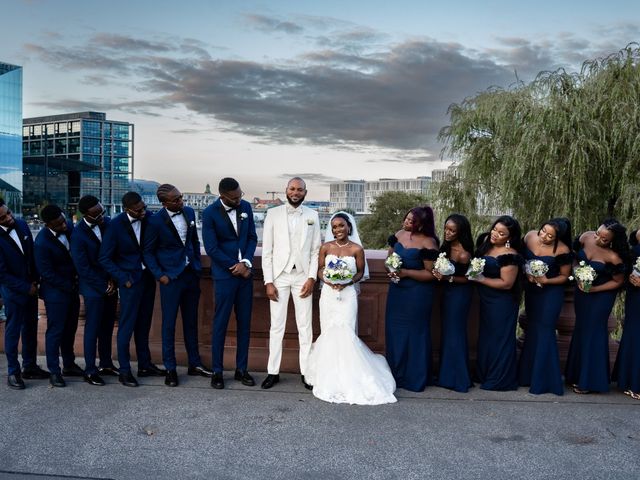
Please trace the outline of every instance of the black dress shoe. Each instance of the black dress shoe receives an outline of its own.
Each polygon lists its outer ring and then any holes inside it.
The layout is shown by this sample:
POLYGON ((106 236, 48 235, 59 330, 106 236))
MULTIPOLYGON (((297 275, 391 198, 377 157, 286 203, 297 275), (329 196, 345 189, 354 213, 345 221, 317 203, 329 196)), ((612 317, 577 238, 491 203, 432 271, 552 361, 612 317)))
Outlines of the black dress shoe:
POLYGON ((195 376, 212 377, 214 372, 201 365, 200 366, 188 367, 188 375, 193 376, 195 376))
POLYGON ((16 390, 20 390, 25 389, 25 385, 20 373, 15 373, 17 374, 10 375, 8 376, 7 383, 9 387, 16 390))
POLYGON ((37 365, 33 365, 35 366, 30 366, 23 368, 22 374, 22 378, 27 379, 49 379, 49 373, 41 368, 37 365))
POLYGON ((104 386, 105 384, 104 380, 97 374, 85 374, 84 377, 84 381, 90 384, 91 385, 100 386, 104 386))
POLYGON ((72 365, 68 367, 64 367, 62 370, 62 375, 68 376, 83 377, 84 377, 84 370, 76 364, 74 362, 72 365))
POLYGON ((179 383, 177 374, 176 370, 167 370, 167 372, 165 378, 165 385, 172 387, 177 387, 179 383))
POLYGON ((164 377, 167 372, 165 369, 162 369, 151 363, 148 367, 144 368, 139 368, 137 374, 138 372, 138 377, 148 377, 155 376, 164 377))
POLYGON ((309 384, 305 381, 305 379, 304 375, 301 375, 301 380, 303 384, 306 389, 311 390, 313 389, 313 386, 309 384))
POLYGON ((138 383, 136 379, 129 370, 128 372, 120 373, 118 378, 120 383, 125 386, 130 387, 137 387, 138 383))
POLYGON ((279 382, 279 374, 271 375, 273 374, 268 374, 264 381, 262 382, 261 387, 263 389, 268 389, 272 388, 275 384, 279 382))
POLYGON ((66 387, 66 383, 61 374, 57 373, 52 373, 49 378, 49 382, 51 386, 60 388, 65 387, 66 387))
POLYGON ((224 384, 223 375, 221 372, 214 372, 211 379, 211 387, 215 389, 222 389, 224 388, 224 384))
POLYGON ((103 367, 99 367, 98 369, 98 373, 102 376, 117 376, 121 375, 119 369, 112 365, 112 366, 103 367))
POLYGON ((234 377, 235 380, 241 381, 242 384, 246 386, 254 386, 255 382, 253 378, 248 372, 249 371, 243 371, 236 369, 234 377))

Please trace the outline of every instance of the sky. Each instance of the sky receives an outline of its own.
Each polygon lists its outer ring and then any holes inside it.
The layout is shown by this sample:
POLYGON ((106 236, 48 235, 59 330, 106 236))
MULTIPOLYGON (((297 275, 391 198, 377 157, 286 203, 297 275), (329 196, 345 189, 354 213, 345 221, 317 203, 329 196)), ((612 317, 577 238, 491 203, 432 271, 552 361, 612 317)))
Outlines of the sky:
POLYGON ((447 108, 492 86, 507 88, 518 80, 531 81, 539 71, 562 69, 578 71, 583 61, 617 52, 631 42, 640 42, 640 11, 631 0, 591 1, 450 1, 263 1, 183 1, 0 0, 0 61, 23 66, 23 116, 28 117, 92 110, 107 113, 107 118, 135 123, 135 177, 174 184, 184 192, 201 192, 209 182, 214 192, 221 177, 236 177, 248 197, 269 197, 268 192, 283 192, 289 177, 302 176, 307 182, 309 199, 329 200, 329 183, 349 179, 414 178, 449 165, 451 159, 442 157, 438 133, 448 123, 447 108))

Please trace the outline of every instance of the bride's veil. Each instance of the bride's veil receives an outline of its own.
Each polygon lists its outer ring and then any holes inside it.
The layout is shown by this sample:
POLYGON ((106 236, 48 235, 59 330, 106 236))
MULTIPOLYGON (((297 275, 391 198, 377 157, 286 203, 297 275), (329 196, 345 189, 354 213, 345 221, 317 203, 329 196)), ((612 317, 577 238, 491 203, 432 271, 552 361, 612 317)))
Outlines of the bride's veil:
MULTIPOLYGON (((342 211, 337 212, 333 213, 326 227, 324 240, 326 242, 332 241, 335 239, 332 232, 331 226, 331 222, 335 216, 339 213, 347 216, 352 227, 351 232, 349 236, 349 240, 362 246, 362 242, 359 235, 356 223, 354 217, 350 214, 346 212, 342 211)), ((364 272, 363 276, 359 282, 369 279, 369 270, 365 255, 365 261, 364 272)))

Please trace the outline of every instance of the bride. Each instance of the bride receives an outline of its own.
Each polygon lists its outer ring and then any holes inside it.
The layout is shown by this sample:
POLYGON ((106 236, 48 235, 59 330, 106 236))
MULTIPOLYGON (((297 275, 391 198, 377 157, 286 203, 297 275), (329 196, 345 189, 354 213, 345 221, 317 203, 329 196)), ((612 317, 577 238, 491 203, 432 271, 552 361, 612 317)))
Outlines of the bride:
POLYGON ((394 380, 384 356, 375 354, 357 337, 356 328, 358 306, 356 285, 366 272, 365 258, 353 217, 343 212, 337 212, 330 220, 331 234, 326 237, 319 254, 319 277, 324 284, 320 299, 320 314, 321 334, 312 347, 305 378, 313 387, 313 395, 326 402, 373 405, 396 402, 394 380))

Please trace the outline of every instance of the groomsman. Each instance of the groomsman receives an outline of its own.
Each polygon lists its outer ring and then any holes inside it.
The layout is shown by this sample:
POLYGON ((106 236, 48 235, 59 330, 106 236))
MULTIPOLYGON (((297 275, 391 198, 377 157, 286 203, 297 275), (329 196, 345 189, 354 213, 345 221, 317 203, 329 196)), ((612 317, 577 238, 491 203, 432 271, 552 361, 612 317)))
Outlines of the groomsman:
POLYGON ((50 384, 55 387, 65 387, 66 385, 62 375, 71 376, 84 376, 84 371, 75 363, 74 342, 77 329, 79 309, 78 278, 69 250, 73 226, 72 222, 67 220, 59 207, 51 204, 44 207, 41 212, 41 219, 46 225, 38 234, 34 243, 35 262, 41 277, 40 294, 44 301, 47 315, 47 330, 45 336, 45 349, 50 377, 50 384), (59 361, 59 353, 62 353, 63 367, 61 372, 59 361))
POLYGON ((149 345, 149 336, 152 320, 156 289, 156 280, 143 262, 142 243, 151 213, 146 210, 146 206, 137 192, 128 192, 122 197, 123 212, 111 221, 103 240, 100 253, 100 262, 119 286, 120 304, 120 314, 117 338, 118 358, 120 369, 119 382, 126 386, 135 387, 139 384, 131 372, 130 357, 130 339, 134 336, 138 365, 137 373, 139 377, 158 376, 165 376, 166 372, 152 363, 149 345))
POLYGON ((182 194, 174 185, 164 184, 158 187, 157 196, 164 208, 150 218, 143 242, 143 254, 145 263, 159 282, 161 296, 163 361, 167 371, 165 385, 172 387, 178 386, 177 365, 175 354, 175 330, 178 308, 182 317, 184 340, 188 358, 188 374, 212 377, 213 372, 203 366, 199 354, 197 321, 200 292, 199 278, 201 273, 200 246, 195 223, 195 213, 190 207, 184 206, 182 194))
POLYGON ((318 268, 318 256, 321 243, 318 213, 302 205, 307 193, 305 181, 298 177, 294 177, 288 182, 286 190, 287 204, 269 210, 264 223, 262 257, 262 264, 266 294, 270 300, 271 325, 270 329, 269 346, 268 375, 260 387, 265 389, 272 388, 279 380, 279 372, 282 354, 282 345, 290 295, 293 299, 299 342, 299 359, 302 383, 309 389, 313 388, 305 382, 305 373, 312 340, 312 295, 318 268))
POLYGON ((104 216, 105 211, 98 198, 87 194, 79 200, 78 208, 83 217, 76 225, 71 240, 71 254, 79 279, 79 290, 84 299, 85 311, 85 323, 83 344, 85 363, 85 371, 84 380, 91 385, 101 386, 106 384, 100 375, 117 375, 118 371, 112 361, 112 338, 117 305, 117 292, 114 283, 107 272, 98 261, 100 246, 110 220, 104 216), (100 368, 96 368, 96 343, 97 341, 100 363, 100 368))
POLYGON ((2 199, 0 199, 0 293, 4 302, 6 315, 4 347, 8 363, 8 386, 13 389, 25 389, 24 379, 46 379, 50 376, 36 364, 37 343, 38 299, 37 273, 33 253, 33 239, 27 224, 23 220, 14 218, 12 213, 2 199), (22 353, 23 369, 21 373, 18 357, 18 344, 22 332, 22 353))
POLYGON ((212 354, 213 376, 210 385, 216 389, 224 389, 223 370, 223 356, 226 333, 232 308, 235 312, 237 329, 237 343, 235 379, 248 386, 255 386, 255 381, 247 370, 253 291, 253 281, 251 273, 253 256, 257 245, 257 238, 251 205, 242 199, 243 193, 238 182, 232 178, 223 178, 219 183, 219 199, 204 210, 202 231, 205 250, 211 259, 211 266, 214 283, 215 305, 212 339, 212 354))

